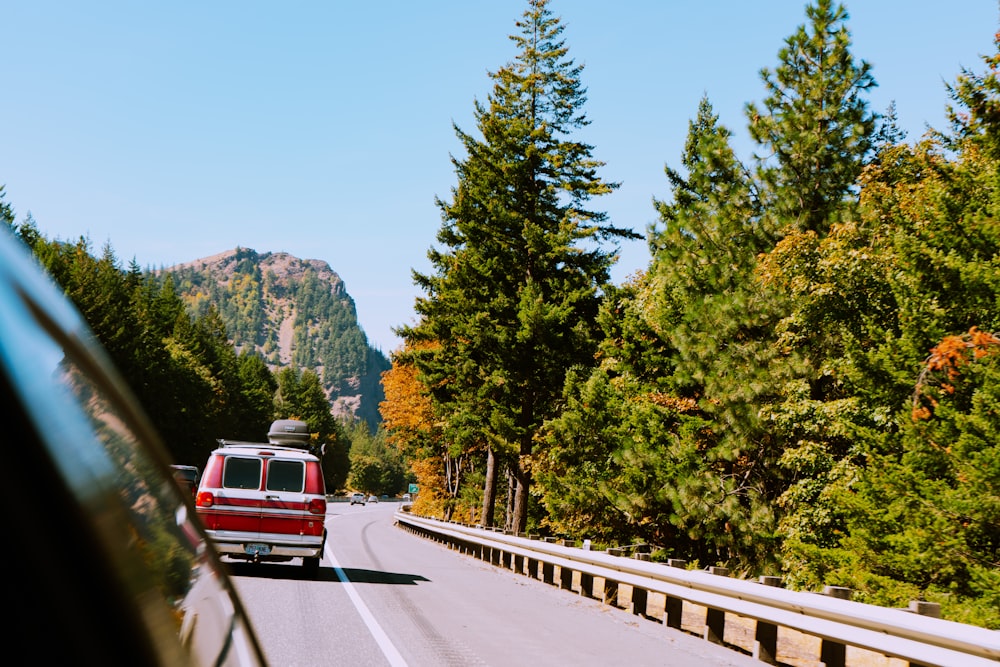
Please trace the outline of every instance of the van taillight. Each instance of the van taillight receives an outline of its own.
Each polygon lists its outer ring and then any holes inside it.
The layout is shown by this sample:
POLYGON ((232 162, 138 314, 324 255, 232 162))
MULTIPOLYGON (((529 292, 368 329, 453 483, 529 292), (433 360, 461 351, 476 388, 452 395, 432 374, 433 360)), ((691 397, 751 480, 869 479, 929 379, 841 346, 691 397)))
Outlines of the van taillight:
POLYGON ((214 493, 207 491, 203 491, 196 494, 196 507, 211 507, 214 503, 214 493))
POLYGON ((308 511, 313 514, 325 515, 327 503, 324 497, 319 499, 313 499, 308 502, 308 511))

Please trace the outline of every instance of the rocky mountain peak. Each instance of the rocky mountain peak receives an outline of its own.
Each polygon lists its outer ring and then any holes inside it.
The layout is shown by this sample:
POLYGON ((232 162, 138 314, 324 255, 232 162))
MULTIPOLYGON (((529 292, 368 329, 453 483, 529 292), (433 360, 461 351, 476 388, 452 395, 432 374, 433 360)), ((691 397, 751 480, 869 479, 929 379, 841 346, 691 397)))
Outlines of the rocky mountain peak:
POLYGON ((357 321, 355 305, 339 275, 323 260, 298 258, 285 252, 258 252, 252 249, 239 247, 178 265, 163 270, 173 276, 177 292, 196 316, 204 314, 211 305, 219 312, 238 351, 252 349, 263 357, 273 372, 288 367, 316 371, 330 400, 333 414, 357 416, 372 424, 379 422, 377 407, 383 396, 380 381, 381 372, 390 367, 387 358, 378 350, 372 348, 357 321))

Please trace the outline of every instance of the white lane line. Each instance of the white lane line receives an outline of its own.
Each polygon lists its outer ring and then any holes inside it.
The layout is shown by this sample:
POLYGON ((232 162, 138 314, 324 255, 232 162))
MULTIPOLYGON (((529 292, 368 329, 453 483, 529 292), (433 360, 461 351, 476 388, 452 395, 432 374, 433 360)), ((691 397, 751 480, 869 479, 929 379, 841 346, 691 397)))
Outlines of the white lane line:
POLYGON ((324 554, 328 558, 344 588, 386 658, 392 667, 408 667, 406 662, 376 620, 357 592, 354 586, 349 580, 334 555, 331 547, 328 543, 324 549, 324 554))

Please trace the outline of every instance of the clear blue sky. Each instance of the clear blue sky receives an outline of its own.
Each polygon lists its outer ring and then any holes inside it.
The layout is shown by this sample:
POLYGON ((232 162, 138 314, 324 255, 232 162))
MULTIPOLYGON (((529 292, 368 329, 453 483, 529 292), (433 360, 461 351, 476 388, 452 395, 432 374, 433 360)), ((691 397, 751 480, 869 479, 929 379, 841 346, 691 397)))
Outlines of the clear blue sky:
MULTIPOLYGON (((429 271, 426 255, 442 222, 434 198, 448 198, 456 180, 449 156, 462 150, 450 124, 474 134, 473 103, 490 92, 489 75, 517 55, 509 38, 527 0, 425 0, 256 2, 252 0, 199 2, 1 0, 0 11, 3 57, 0 67, 0 181, 20 223, 29 211, 48 238, 89 237, 97 253, 108 242, 122 262, 155 268, 193 260, 238 247, 326 261, 344 280, 369 340, 388 354, 400 345, 391 328, 412 321, 416 295, 410 270, 429 271)), ((623 186, 595 203, 617 224, 643 233, 655 217, 651 198, 668 198, 663 165, 677 166, 690 121, 704 93, 734 135, 740 159, 750 160, 742 106, 763 99, 760 68, 774 68, 783 40, 805 21, 805 1, 553 0, 549 8, 563 19, 569 56, 582 65, 590 126, 578 134, 607 165, 600 175, 623 186)), ((930 126, 944 129, 945 88, 964 67, 980 72, 998 26, 998 0, 856 0, 846 3, 855 57, 871 62, 878 86, 869 97, 872 111, 882 112, 895 100, 900 124, 914 141, 930 126)), ((644 241, 626 243, 612 277, 618 283, 650 261, 644 241)))

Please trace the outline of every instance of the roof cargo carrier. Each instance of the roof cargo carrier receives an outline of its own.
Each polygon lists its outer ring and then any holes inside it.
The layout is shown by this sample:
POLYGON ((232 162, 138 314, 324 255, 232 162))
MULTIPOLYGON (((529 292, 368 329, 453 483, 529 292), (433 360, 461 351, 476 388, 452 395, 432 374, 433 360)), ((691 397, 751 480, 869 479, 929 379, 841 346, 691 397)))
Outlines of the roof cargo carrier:
POLYGON ((303 421, 287 419, 273 421, 267 435, 269 443, 279 445, 305 448, 309 448, 310 444, 310 434, 307 424, 303 421))
POLYGON ((267 435, 267 442, 253 442, 223 439, 217 439, 219 446, 265 447, 278 447, 288 449, 297 449, 306 451, 315 455, 320 456, 325 453, 325 443, 321 444, 313 441, 306 422, 298 420, 284 419, 273 421, 267 435))

